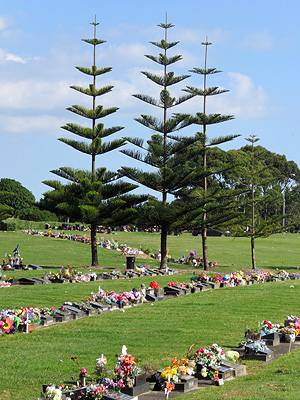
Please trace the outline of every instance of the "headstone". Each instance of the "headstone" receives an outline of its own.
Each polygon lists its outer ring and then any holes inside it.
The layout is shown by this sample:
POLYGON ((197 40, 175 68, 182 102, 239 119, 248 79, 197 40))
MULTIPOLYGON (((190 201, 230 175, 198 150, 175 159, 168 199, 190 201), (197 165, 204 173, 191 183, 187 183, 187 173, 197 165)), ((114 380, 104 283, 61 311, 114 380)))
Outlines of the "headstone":
POLYGON ((10 280, 9 278, 9 284, 10 282, 11 286, 14 286, 19 285, 19 280, 15 278, 11 278, 10 280))
POLYGON ((101 304, 96 302, 90 302, 91 306, 95 308, 95 309, 99 309, 101 312, 105 312, 109 311, 109 309, 108 305, 101 304))
POLYGON ((57 323, 58 322, 64 322, 69 321, 73 319, 73 315, 69 313, 61 311, 61 310, 56 309, 55 312, 54 317, 57 323))
POLYGON ((180 296, 184 294, 184 293, 181 289, 173 287, 165 287, 164 290, 165 295, 169 295, 180 296))
POLYGON ((85 306, 85 310, 84 310, 87 315, 90 316, 99 314, 98 310, 96 308, 88 306, 85 306))
POLYGON ((266 345, 270 346, 275 346, 279 345, 281 340, 282 334, 277 333, 279 332, 275 332, 273 333, 267 334, 262 336, 262 340, 265 341, 266 345))
POLYGON ((138 397, 136 396, 131 396, 127 394, 123 393, 117 393, 113 391, 108 391, 107 393, 103 393, 103 400, 138 400, 138 397))
POLYGON ((157 300, 162 300, 164 296, 163 289, 164 288, 160 287, 156 289, 154 289, 154 295, 159 299, 157 300))
POLYGON ((180 382, 176 383, 175 382, 175 386, 174 390, 177 391, 182 392, 186 392, 190 390, 198 388, 198 379, 193 376, 186 376, 181 378, 180 382))
POLYGON ((38 282, 33 279, 29 278, 21 278, 18 280, 20 285, 34 285, 38 283, 38 282))
POLYGON ((46 278, 37 277, 32 278, 36 281, 38 282, 36 283, 44 284, 48 284, 52 282, 48 279, 46 278))
POLYGON ((42 267, 34 264, 30 264, 29 263, 28 268, 31 268, 35 270, 39 270, 44 269, 42 267))
POLYGON ((117 278, 108 273, 104 272, 102 274, 102 278, 105 279, 115 279, 117 278))
POLYGON ((233 375, 236 377, 243 376, 247 375, 246 369, 246 365, 238 364, 228 360, 222 360, 221 365, 233 370, 233 375))
POLYGON ((121 393, 124 394, 126 394, 130 396, 137 396, 143 393, 145 393, 149 391, 149 383, 147 382, 144 383, 137 386, 129 387, 125 387, 121 389, 121 393))
POLYGON ((146 293, 146 300, 152 302, 158 301, 158 298, 156 296, 146 293))
POLYGON ((260 351, 256 351, 255 348, 255 344, 253 343, 249 344, 248 343, 245 347, 245 359, 252 360, 269 361, 273 359, 274 357, 274 353, 272 350, 268 349, 267 349, 260 351))
POLYGON ((218 376, 219 378, 224 380, 225 381, 229 380, 233 378, 233 369, 230 368, 226 366, 219 365, 219 366, 214 367, 210 367, 210 368, 215 374, 216 370, 218 372, 218 376))
POLYGON ((41 324, 42 326, 55 324, 56 323, 55 319, 53 315, 41 315, 41 324))
POLYGON ((73 314, 73 318, 76 319, 82 318, 86 317, 86 313, 79 309, 75 307, 68 305, 64 305, 65 309, 66 307, 70 313, 73 314))

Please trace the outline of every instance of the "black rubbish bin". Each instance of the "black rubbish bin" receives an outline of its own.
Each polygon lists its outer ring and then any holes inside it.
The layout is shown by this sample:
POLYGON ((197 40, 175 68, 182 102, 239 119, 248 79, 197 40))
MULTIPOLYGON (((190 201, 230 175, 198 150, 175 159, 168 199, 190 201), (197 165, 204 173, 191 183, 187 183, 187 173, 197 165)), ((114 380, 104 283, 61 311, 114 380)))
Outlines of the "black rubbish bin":
POLYGON ((135 257, 131 256, 130 256, 128 257, 127 258, 127 269, 134 269, 135 263, 135 257))

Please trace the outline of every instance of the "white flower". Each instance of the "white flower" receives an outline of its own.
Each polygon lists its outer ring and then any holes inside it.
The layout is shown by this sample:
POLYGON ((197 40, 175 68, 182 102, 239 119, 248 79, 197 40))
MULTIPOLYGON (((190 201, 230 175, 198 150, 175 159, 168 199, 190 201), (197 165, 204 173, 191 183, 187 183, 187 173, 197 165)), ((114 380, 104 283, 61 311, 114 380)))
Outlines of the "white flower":
POLYGON ((186 373, 189 375, 194 375, 194 370, 193 369, 189 367, 188 369, 187 367, 186 373))
POLYGON ((174 374, 172 378, 174 382, 174 383, 178 383, 179 378, 177 377, 179 376, 174 374))

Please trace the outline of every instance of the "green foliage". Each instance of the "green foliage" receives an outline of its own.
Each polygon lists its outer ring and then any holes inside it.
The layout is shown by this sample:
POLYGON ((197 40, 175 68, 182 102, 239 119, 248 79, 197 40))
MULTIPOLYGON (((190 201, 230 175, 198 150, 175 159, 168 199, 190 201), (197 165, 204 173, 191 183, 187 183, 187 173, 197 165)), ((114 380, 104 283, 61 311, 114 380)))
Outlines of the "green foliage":
POLYGON ((0 203, 7 206, 11 207, 15 210, 13 215, 18 215, 19 211, 26 207, 34 205, 35 201, 34 195, 27 189, 21 185, 21 183, 12 179, 2 178, 0 181, 0 203), (2 194, 1 196, 1 192, 5 192, 2 194))
POLYGON ((33 229, 36 231, 44 231, 45 229, 45 224, 50 222, 57 226, 59 222, 55 222, 55 220, 51 219, 46 219, 43 221, 38 221, 24 220, 17 218, 8 218, 0 222, 0 229, 4 231, 9 231, 11 232, 21 230, 29 230, 33 229))
POLYGON ((156 132, 151 137, 146 144, 138 138, 128 138, 127 141, 138 147, 140 150, 126 149, 121 152, 136 160, 140 161, 155 168, 155 170, 148 171, 132 167, 123 166, 120 171, 121 174, 138 183, 159 192, 162 198, 158 200, 152 200, 141 210, 139 222, 142 226, 151 224, 159 225, 161 229, 161 267, 166 266, 166 255, 167 231, 177 224, 186 209, 180 207, 181 203, 174 205, 168 204, 167 199, 168 195, 177 193, 190 184, 193 172, 186 155, 188 147, 197 141, 197 137, 186 139, 179 137, 171 136, 171 134, 185 126, 185 119, 177 116, 167 117, 168 110, 194 96, 194 94, 190 94, 177 98, 170 93, 169 87, 186 79, 189 75, 175 76, 175 72, 167 71, 167 67, 182 59, 181 55, 168 56, 166 51, 175 46, 178 42, 167 42, 167 31, 174 25, 166 23, 158 25, 165 30, 165 38, 159 42, 150 42, 155 46, 165 51, 157 56, 145 55, 151 60, 164 67, 162 74, 158 74, 142 71, 143 75, 152 82, 161 87, 158 98, 154 98, 148 95, 140 94, 134 94, 135 97, 149 104, 159 108, 164 112, 161 120, 155 116, 143 114, 135 120, 144 126, 156 132))

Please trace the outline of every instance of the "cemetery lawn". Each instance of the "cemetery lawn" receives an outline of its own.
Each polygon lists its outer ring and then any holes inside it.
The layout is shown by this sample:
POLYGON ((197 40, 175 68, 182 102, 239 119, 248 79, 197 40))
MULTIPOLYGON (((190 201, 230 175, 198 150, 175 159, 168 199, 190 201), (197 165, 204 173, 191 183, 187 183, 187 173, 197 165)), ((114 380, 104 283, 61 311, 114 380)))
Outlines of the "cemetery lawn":
MULTIPOLYGON (((39 397, 42 385, 52 382, 58 384, 70 380, 70 376, 78 374, 78 367, 70 358, 76 354, 81 366, 92 372, 97 358, 104 352, 112 369, 115 362, 115 354, 120 352, 124 343, 128 348, 128 352, 136 357, 150 372, 169 365, 173 357, 185 357, 190 345, 195 344, 195 349, 217 343, 226 350, 238 344, 243 338, 245 325, 255 328, 258 322, 266 319, 276 323, 282 323, 288 314, 300 315, 299 309, 300 281, 296 280, 208 291, 145 305, 70 322, 24 334, 0 335, 0 400, 30 400, 39 397)), ((187 400, 206 399, 299 399, 300 350, 297 350, 266 365, 255 362, 247 362, 248 376, 227 382, 221 387, 215 387, 180 397, 187 400)), ((140 288, 141 283, 149 284, 153 278, 146 277, 127 280, 118 280, 58 285, 43 285, 0 288, 0 309, 15 308, 22 306, 59 307, 65 301, 85 300, 92 291, 97 291, 99 285, 104 289, 123 291, 135 287, 140 288)), ((11 232, 0 232, 0 256, 4 257, 5 252, 12 253, 17 244, 25 264, 34 264, 48 266, 68 266, 79 268, 89 268, 91 258, 89 245, 78 242, 11 232)), ((284 238, 280 234, 256 241, 256 259, 258 268, 295 270, 299 264, 299 234, 286 234, 284 238)), ((237 270, 251 268, 250 240, 245 238, 208 237, 209 259, 218 262, 220 267, 211 272, 237 270)), ((150 247, 154 253, 159 249, 160 238, 159 234, 118 232, 114 235, 100 235, 137 248, 150 247)), ((187 233, 178 236, 168 236, 168 246, 171 257, 178 258, 194 249, 201 256, 201 238, 187 233)), ((125 269, 126 260, 113 250, 99 249, 99 263, 105 269, 125 269)), ((191 273, 165 277, 154 277, 161 286, 165 286, 169 280, 189 281, 191 273)), ((14 271, 5 274, 8 276, 44 276, 45 270, 35 271, 14 271)), ((136 259, 136 263, 147 263, 150 267, 159 266, 158 261, 149 259, 143 260, 136 259)), ((187 265, 169 264, 175 268, 196 270, 187 265)))
MULTIPOLYGON (((110 368, 114 367, 116 353, 120 353, 122 346, 126 345, 129 353, 135 356, 150 372, 169 365, 174 356, 184 358, 190 345, 195 344, 194 350, 216 343, 228 350, 242 340, 246 324, 253 328, 258 322, 266 319, 276 323, 282 323, 288 314, 299 315, 300 281, 295 280, 213 290, 170 299, 158 303, 136 306, 128 309, 74 321, 35 331, 28 334, 1 335, 0 340, 1 357, 0 370, 0 400, 31 400, 39 396, 43 384, 54 383, 59 384, 70 380, 71 375, 77 375, 79 371, 78 367, 71 357, 76 354, 81 365, 92 374, 96 359, 103 353, 107 356, 110 368)), ((258 362, 247 362, 248 376, 225 382, 224 387, 212 387, 206 390, 180 397, 187 400, 204 399, 299 399, 300 350, 297 350, 266 365, 262 365, 258 362)), ((15 287, 1 288, 1 308, 7 299, 8 304, 22 305, 61 305, 62 301, 73 301, 87 298, 91 291, 95 291, 100 283, 103 289, 113 288, 117 291, 140 286, 142 282, 148 283, 150 278, 136 278, 129 281, 116 280, 75 284, 53 285, 41 285, 25 288, 15 287)), ((187 282, 189 275, 182 274, 174 277, 156 277, 157 282, 163 287, 170 278, 187 282)))
MULTIPOLYGON (((90 266, 91 262, 90 245, 79 242, 42 236, 23 234, 19 232, 0 232, 0 258, 4 257, 5 253, 12 254, 17 244, 19 244, 19 253, 24 260, 24 264, 34 264, 44 266, 68 266, 81 268, 90 266)), ((256 239, 255 243, 257 267, 267 269, 285 269, 294 272, 300 264, 299 254, 300 234, 285 234, 285 236, 278 234, 262 239, 256 239)), ((212 271, 227 271, 251 268, 250 238, 208 237, 208 252, 209 260, 218 263, 220 267, 212 271)), ((116 241, 120 244, 124 243, 135 249, 146 248, 151 249, 154 254, 160 249, 160 235, 154 233, 132 232, 117 232, 113 234, 99 234, 99 237, 116 241)), ((201 256, 201 237, 195 237, 190 233, 184 233, 178 236, 168 236, 168 247, 171 257, 177 259, 183 255, 188 256, 191 250, 196 250, 197 256, 201 256)), ((120 252, 98 248, 99 263, 102 267, 109 268, 125 269, 126 259, 120 256, 120 252)), ((149 258, 144 260, 137 258, 136 263, 148 264, 150 268, 160 265, 158 261, 149 258)), ((182 269, 193 269, 188 265, 170 264, 173 268, 182 269)), ((89 236, 89 233, 80 232, 77 234, 89 236)))

